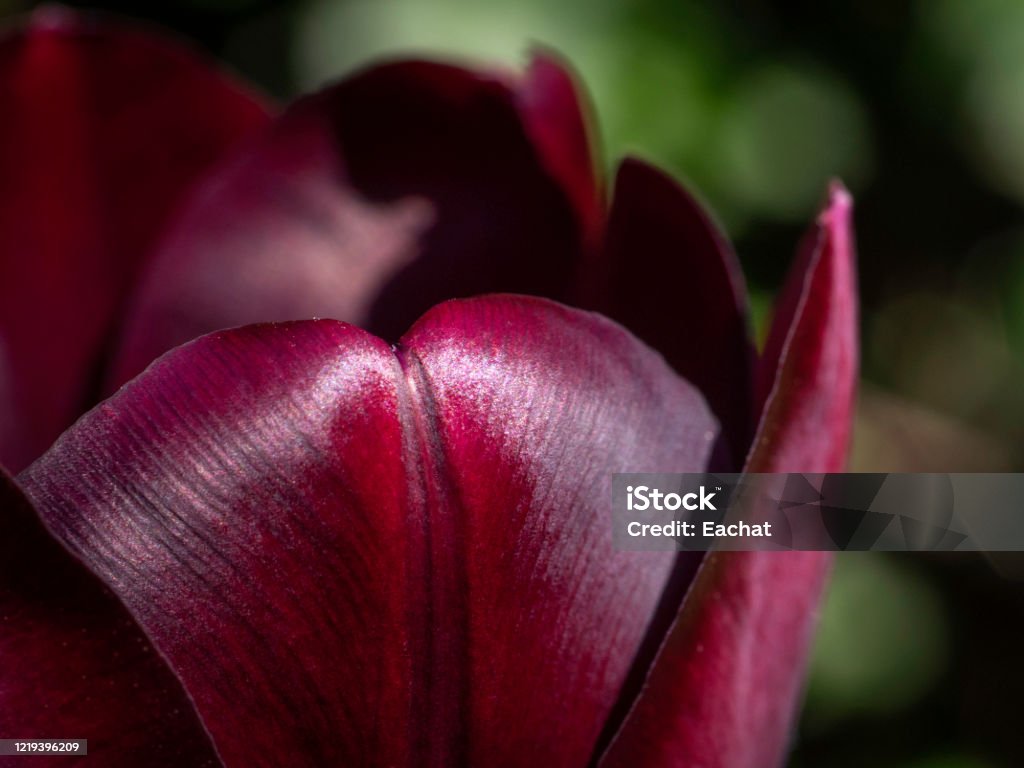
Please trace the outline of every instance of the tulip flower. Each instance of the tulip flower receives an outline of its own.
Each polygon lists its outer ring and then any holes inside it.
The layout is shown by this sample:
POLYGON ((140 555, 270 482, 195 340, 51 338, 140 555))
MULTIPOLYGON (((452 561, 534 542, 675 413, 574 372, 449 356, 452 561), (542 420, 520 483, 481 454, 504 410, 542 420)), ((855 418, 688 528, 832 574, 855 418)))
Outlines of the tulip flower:
POLYGON ((152 766, 774 766, 785 759, 828 559, 826 553, 681 553, 616 551, 607 505, 612 472, 835 471, 842 469, 850 429, 858 349, 850 198, 837 184, 799 251, 760 356, 750 342, 742 277, 728 242, 696 201, 667 175, 635 158, 620 164, 608 204, 580 91, 556 56, 539 52, 523 74, 401 60, 363 70, 276 113, 195 56, 150 33, 48 10, 0 39, 0 457, 0 737, 89 739, 89 766, 152 766))

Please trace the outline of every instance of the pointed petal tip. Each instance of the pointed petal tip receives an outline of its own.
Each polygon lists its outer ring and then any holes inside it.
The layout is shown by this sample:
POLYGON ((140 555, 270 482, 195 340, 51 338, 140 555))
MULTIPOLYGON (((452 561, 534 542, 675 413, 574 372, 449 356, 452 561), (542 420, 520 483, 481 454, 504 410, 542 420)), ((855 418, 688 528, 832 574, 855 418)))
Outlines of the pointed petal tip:
POLYGON ((845 464, 851 426, 859 364, 858 299, 852 196, 839 181, 831 182, 828 201, 804 241, 777 302, 777 310, 758 370, 757 401, 761 410, 761 422, 747 461, 747 471, 840 471, 845 464))
POLYGON ((543 76, 556 76, 564 79, 572 84, 578 93, 583 90, 582 78, 580 74, 567 57, 553 47, 545 43, 537 41, 531 41, 526 48, 525 57, 525 66, 522 71, 528 81, 543 76))
POLYGON ((818 226, 824 229, 832 244, 828 251, 832 257, 844 264, 842 270, 849 273, 846 278, 845 291, 855 298, 857 292, 855 270, 856 254, 854 224, 854 197, 839 179, 834 179, 830 182, 828 200, 818 219, 818 226))
POLYGON ((833 227, 842 226, 847 227, 851 226, 854 203, 853 196, 840 179, 834 177, 829 184, 827 201, 817 220, 820 226, 833 227))
POLYGON ((554 48, 542 42, 536 41, 531 41, 528 45, 526 50, 527 68, 531 68, 535 66, 551 66, 566 70, 570 70, 567 60, 554 48))
POLYGON ((834 199, 841 196, 848 204, 852 204, 852 195, 840 177, 833 177, 829 182, 829 191, 830 199, 834 199))

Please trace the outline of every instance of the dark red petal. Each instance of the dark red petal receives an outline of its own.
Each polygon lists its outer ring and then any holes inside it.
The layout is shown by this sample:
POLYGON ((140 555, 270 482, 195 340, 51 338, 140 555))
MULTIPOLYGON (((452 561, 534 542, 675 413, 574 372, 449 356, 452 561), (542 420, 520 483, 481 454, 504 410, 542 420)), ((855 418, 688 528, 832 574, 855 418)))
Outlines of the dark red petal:
POLYGON ((358 329, 327 321, 288 326, 252 328, 205 338, 170 354, 139 379, 83 418, 22 475, 23 483, 55 533, 119 594, 183 681, 227 766, 362 765, 364 754, 384 765, 408 765, 410 669, 407 586, 412 583, 410 539, 406 529, 398 364, 388 346, 358 329))
POLYGON ((182 678, 228 765, 578 765, 586 763, 643 638, 675 560, 673 553, 622 553, 611 547, 609 472, 704 468, 718 429, 699 395, 635 339, 607 320, 536 299, 493 297, 443 305, 422 318, 394 354, 386 344, 350 326, 328 321, 257 327, 216 334, 174 351, 74 427, 23 476, 27 489, 56 533, 119 593, 182 678))
POLYGON ((604 186, 598 170, 592 114, 584 90, 567 64, 556 53, 541 50, 534 53, 525 77, 515 92, 527 127, 550 172, 560 181, 577 212, 588 246, 596 248, 602 234, 605 216, 604 186))
MULTIPOLYGON (((804 665, 831 556, 821 552, 743 553, 712 553, 704 564, 648 677, 647 683, 601 766, 704 766, 708 768, 760 768, 782 764, 789 742, 791 725, 801 689, 804 665)), ((746 472, 834 472, 843 469, 851 424, 857 369, 858 340, 850 197, 838 186, 820 220, 816 244, 810 256, 798 262, 793 279, 802 287, 791 311, 784 304, 776 322, 790 323, 782 332, 786 338, 778 363, 777 382, 769 399, 746 472)))
POLYGON ((838 471, 844 464, 850 438, 859 353, 857 298, 852 221, 852 201, 848 192, 837 183, 833 184, 828 205, 819 217, 816 228, 805 240, 792 271, 783 289, 758 373, 758 390, 764 408, 748 463, 763 468, 758 471, 838 471))
POLYGON ((260 321, 330 317, 354 323, 393 341, 428 308, 445 299, 501 291, 565 298, 586 239, 572 197, 582 195, 576 159, 555 144, 571 144, 577 119, 552 62, 542 63, 517 91, 503 77, 435 63, 408 61, 371 68, 291 107, 264 141, 222 168, 165 241, 129 325, 115 380, 124 381, 170 347, 206 332, 260 321), (540 130, 545 109, 553 112, 551 130, 540 130), (554 162, 558 152, 566 152, 566 161, 554 162))
POLYGON ((728 440, 733 466, 738 466, 747 449, 753 431, 750 384, 754 354, 748 331, 746 294, 742 273, 729 243, 698 202, 670 177, 642 161, 627 158, 618 169, 608 229, 605 257, 593 306, 622 324, 667 357, 669 364, 701 390, 721 424, 728 440))
MULTIPOLYGON (((88 739, 88 764, 98 768, 207 766, 220 765, 192 706, 179 683, 116 597, 51 537, 14 483, 0 471, 0 670, 0 733, 6 738, 45 738, 88 739)), ((68 757, 60 757, 51 764, 66 764, 68 757)), ((44 757, 29 760, 51 765, 44 757)), ((8 758, 12 765, 21 761, 8 758)))
POLYGON ((464 304, 449 303, 433 311, 406 336, 408 377, 435 417, 426 448, 441 451, 427 461, 434 467, 438 506, 433 533, 442 573, 433 598, 442 628, 456 633, 432 637, 447 655, 435 661, 437 677, 459 687, 468 716, 459 725, 468 733, 467 765, 510 766, 576 766, 586 764, 659 600, 675 557, 672 553, 620 552, 612 548, 608 518, 611 472, 705 467, 716 429, 702 399, 646 348, 609 321, 535 300, 494 299, 464 304))
POLYGON ((0 351, 16 374, 11 382, 13 421, 0 436, 0 463, 18 469, 40 453, 89 404, 108 335, 117 327, 118 311, 149 245, 184 192, 226 147, 264 121, 264 110, 254 99, 189 52, 163 39, 125 27, 93 24, 67 10, 48 7, 34 14, 26 26, 0 35, 0 233, 0 351))

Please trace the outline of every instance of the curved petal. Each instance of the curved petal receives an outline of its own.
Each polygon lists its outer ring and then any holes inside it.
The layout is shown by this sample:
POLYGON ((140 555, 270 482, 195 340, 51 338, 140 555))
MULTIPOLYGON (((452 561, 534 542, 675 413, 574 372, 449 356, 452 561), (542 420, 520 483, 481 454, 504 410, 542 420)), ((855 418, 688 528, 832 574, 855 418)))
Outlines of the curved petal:
POLYGON ((699 394, 635 339, 607 320, 534 298, 492 297, 442 305, 419 321, 396 350, 354 327, 327 321, 256 327, 216 334, 174 351, 81 421, 22 476, 27 490, 56 534, 118 592, 182 678, 227 765, 580 765, 586 761, 645 635, 674 562, 673 553, 615 552, 609 522, 611 471, 703 469, 718 429, 699 394))
POLYGON ((5 737, 88 739, 89 765, 106 768, 140 765, 170 768, 219 765, 208 738, 180 684, 117 598, 52 538, 14 483, 0 470, 0 669, 0 731, 5 737))
POLYGON ((395 62, 368 69, 292 106, 263 141, 234 159, 208 184, 165 241, 134 309, 113 381, 124 382, 165 350, 206 332, 253 322, 329 317, 353 323, 393 341, 429 307, 450 298, 502 291, 565 298, 587 238, 580 222, 594 213, 575 210, 576 198, 586 197, 575 140, 584 140, 578 106, 569 103, 568 78, 551 60, 542 60, 520 84, 509 85, 504 77, 426 61, 395 62))
POLYGON ((722 469, 737 467, 747 449, 753 431, 750 384, 755 355, 748 331, 747 300, 742 272, 730 244, 698 202, 668 175, 638 159, 625 159, 618 169, 603 260, 593 307, 621 323, 660 352, 677 371, 701 390, 723 427, 733 464, 722 469))
POLYGON ((805 242, 784 287, 758 372, 758 391, 764 405, 757 433, 747 463, 763 468, 758 471, 839 471, 845 463, 853 417, 859 353, 857 302, 851 196, 837 181, 831 186, 829 203, 805 242))
MULTIPOLYGON (((708 556, 653 666, 644 689, 601 764, 605 766, 705 766, 709 768, 761 768, 783 763, 789 742, 791 724, 800 693, 805 661, 831 556, 821 552, 721 552, 708 556)), ((777 314, 786 340, 777 361, 777 376, 745 471, 754 472, 835 472, 843 469, 851 424, 857 369, 858 340, 850 195, 834 186, 829 205, 819 220, 815 245, 808 257, 799 259, 790 280, 800 286, 794 310, 777 314)))
POLYGON ((407 335, 407 376, 434 418, 428 447, 441 451, 431 462, 438 470, 437 552, 449 541, 462 549, 447 553, 456 569, 448 605, 458 610, 460 598, 470 608, 440 626, 464 626, 462 640, 432 636, 451 657, 439 660, 438 677, 460 683, 468 715, 462 723, 468 734, 466 764, 496 766, 577 766, 585 763, 617 697, 675 563, 674 553, 614 551, 608 522, 611 473, 706 466, 718 428, 697 391, 669 371, 660 358, 608 320, 533 300, 491 300, 463 304, 451 303, 434 310, 407 335))
POLYGON ((265 120, 264 110, 254 99, 189 52, 158 37, 125 27, 92 23, 65 9, 46 7, 33 14, 26 25, 0 34, 0 230, 0 349, 11 361, 14 424, 6 425, 0 444, 0 463, 17 470, 41 452, 92 402, 106 337, 117 327, 118 311, 149 245, 184 192, 226 148, 265 120))
POLYGON ((515 91, 518 104, 526 125, 551 174, 560 181, 577 213, 587 246, 597 248, 604 227, 605 211, 604 186, 597 161, 591 110, 582 87, 567 63, 553 51, 539 50, 534 52, 525 76, 515 91))
POLYGON ((175 351, 110 400, 84 417, 20 478, 56 536, 89 565, 124 601, 184 683, 227 766, 361 764, 363 754, 375 754, 382 765, 408 764, 408 739, 404 737, 410 669, 404 589, 410 557, 403 532, 405 500, 396 362, 388 346, 358 330, 329 321, 293 326, 254 328, 207 338, 175 351))

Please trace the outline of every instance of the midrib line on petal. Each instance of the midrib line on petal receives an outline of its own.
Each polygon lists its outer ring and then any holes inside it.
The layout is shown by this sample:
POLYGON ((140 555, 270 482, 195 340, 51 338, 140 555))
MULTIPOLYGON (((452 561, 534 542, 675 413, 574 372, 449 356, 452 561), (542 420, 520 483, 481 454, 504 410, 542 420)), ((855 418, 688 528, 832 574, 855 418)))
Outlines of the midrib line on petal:
POLYGON ((411 351, 395 345, 394 350, 403 371, 407 389, 401 395, 403 447, 408 482, 410 581, 419 575, 419 582, 407 584, 411 674, 410 765, 451 768, 468 765, 468 715, 469 625, 464 521, 446 470, 446 458, 439 434, 440 422, 433 390, 419 358, 411 351))

